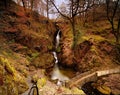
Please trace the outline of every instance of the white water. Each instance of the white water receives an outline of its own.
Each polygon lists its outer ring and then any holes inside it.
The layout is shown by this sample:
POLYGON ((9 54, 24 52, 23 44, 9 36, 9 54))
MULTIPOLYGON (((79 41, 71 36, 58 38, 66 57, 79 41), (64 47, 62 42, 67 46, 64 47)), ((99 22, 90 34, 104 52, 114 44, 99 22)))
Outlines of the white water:
MULTIPOLYGON (((61 83, 66 83, 64 82, 69 80, 69 78, 68 77, 61 73, 61 72, 58 66, 58 60, 56 52, 54 50, 53 55, 55 59, 55 64, 51 75, 51 79, 54 80, 59 80, 57 81, 57 85, 59 85, 59 86, 63 84, 61 83)), ((59 30, 56 37, 56 49, 59 45, 60 41, 60 30, 59 30)))
POLYGON ((59 45, 60 41, 60 30, 59 30, 56 36, 56 49, 59 45))

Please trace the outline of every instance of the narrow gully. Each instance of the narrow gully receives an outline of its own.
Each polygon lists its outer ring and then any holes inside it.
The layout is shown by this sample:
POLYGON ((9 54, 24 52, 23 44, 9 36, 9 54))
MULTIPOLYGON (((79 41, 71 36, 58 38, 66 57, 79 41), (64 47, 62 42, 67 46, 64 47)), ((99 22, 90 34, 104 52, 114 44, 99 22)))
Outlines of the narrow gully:
MULTIPOLYGON (((69 77, 63 74, 59 68, 58 65, 58 61, 59 63, 56 51, 53 51, 53 55, 55 59, 55 64, 53 68, 53 70, 51 76, 51 80, 57 80, 57 85, 59 86, 63 84, 70 79, 69 78, 69 77)), ((56 50, 59 46, 60 42, 60 32, 62 31, 58 30, 55 40, 56 44, 55 43, 56 50)))

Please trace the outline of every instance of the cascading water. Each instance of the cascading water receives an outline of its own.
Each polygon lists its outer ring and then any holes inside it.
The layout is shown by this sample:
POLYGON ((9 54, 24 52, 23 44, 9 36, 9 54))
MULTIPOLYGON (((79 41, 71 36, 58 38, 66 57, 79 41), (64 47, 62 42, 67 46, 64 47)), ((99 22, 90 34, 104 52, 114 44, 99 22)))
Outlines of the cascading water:
POLYGON ((56 49, 59 45, 60 41, 60 32, 62 31, 58 30, 56 37, 55 41, 56 39, 56 49))
MULTIPOLYGON (((68 77, 61 73, 61 72, 58 66, 58 61, 57 54, 54 50, 53 55, 55 59, 55 63, 51 77, 52 80, 58 80, 57 82, 57 86, 58 84, 59 86, 63 84, 61 83, 66 83, 64 82, 69 80, 69 78, 68 77)), ((55 43, 56 47, 55 45, 56 49, 57 49, 59 45, 60 41, 60 31, 61 33, 60 29, 57 33, 56 38, 56 45, 55 43)))

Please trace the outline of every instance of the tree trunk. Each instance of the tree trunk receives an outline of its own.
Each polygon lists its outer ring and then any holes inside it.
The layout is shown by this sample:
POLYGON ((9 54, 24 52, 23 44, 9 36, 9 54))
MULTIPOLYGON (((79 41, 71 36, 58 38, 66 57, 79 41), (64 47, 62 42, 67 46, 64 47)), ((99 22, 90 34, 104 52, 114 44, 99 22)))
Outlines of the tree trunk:
POLYGON ((48 0, 47 1, 47 20, 49 20, 49 11, 48 4, 48 0))
POLYGON ((24 0, 22 0, 23 8, 24 6, 24 10, 26 13, 26 9, 24 0))
POLYGON ((31 5, 31 12, 33 9, 33 7, 34 3, 33 5, 34 1, 32 0, 30 1, 31 5))
POLYGON ((75 19, 76 18, 72 17, 71 25, 72 27, 73 37, 74 35, 73 42, 73 48, 76 46, 77 42, 76 36, 75 23, 75 19))
POLYGON ((120 19, 119 17, 117 28, 117 33, 116 44, 120 44, 119 40, 120 42, 120 19))
POLYGON ((120 37, 117 36, 116 39, 116 44, 119 45, 120 43, 120 37))

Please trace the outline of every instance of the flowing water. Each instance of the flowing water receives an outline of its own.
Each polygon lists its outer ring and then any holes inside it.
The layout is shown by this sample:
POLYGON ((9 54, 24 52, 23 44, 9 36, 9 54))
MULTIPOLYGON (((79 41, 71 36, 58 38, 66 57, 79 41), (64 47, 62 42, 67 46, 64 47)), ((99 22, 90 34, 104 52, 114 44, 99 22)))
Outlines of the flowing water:
MULTIPOLYGON (((61 85, 67 81, 70 80, 70 76, 73 75, 74 72, 72 70, 63 68, 60 69, 58 65, 58 61, 59 63, 57 56, 57 54, 54 50, 53 55, 55 59, 55 66, 54 64, 53 70, 51 76, 52 81, 53 80, 57 80, 57 85, 61 85)), ((60 29, 57 33, 56 38, 56 47, 55 45, 56 49, 59 47, 60 41, 60 31, 61 33, 60 29)))
POLYGON ((56 52, 53 52, 53 53, 55 60, 55 64, 52 72, 51 79, 54 80, 58 80, 57 83, 57 85, 62 85, 62 83, 69 80, 69 77, 68 77, 62 73, 58 66, 58 61, 56 52))
POLYGON ((56 41, 56 47, 57 49, 60 43, 60 32, 62 31, 58 30, 56 37, 55 41, 56 39, 55 43, 56 41))

